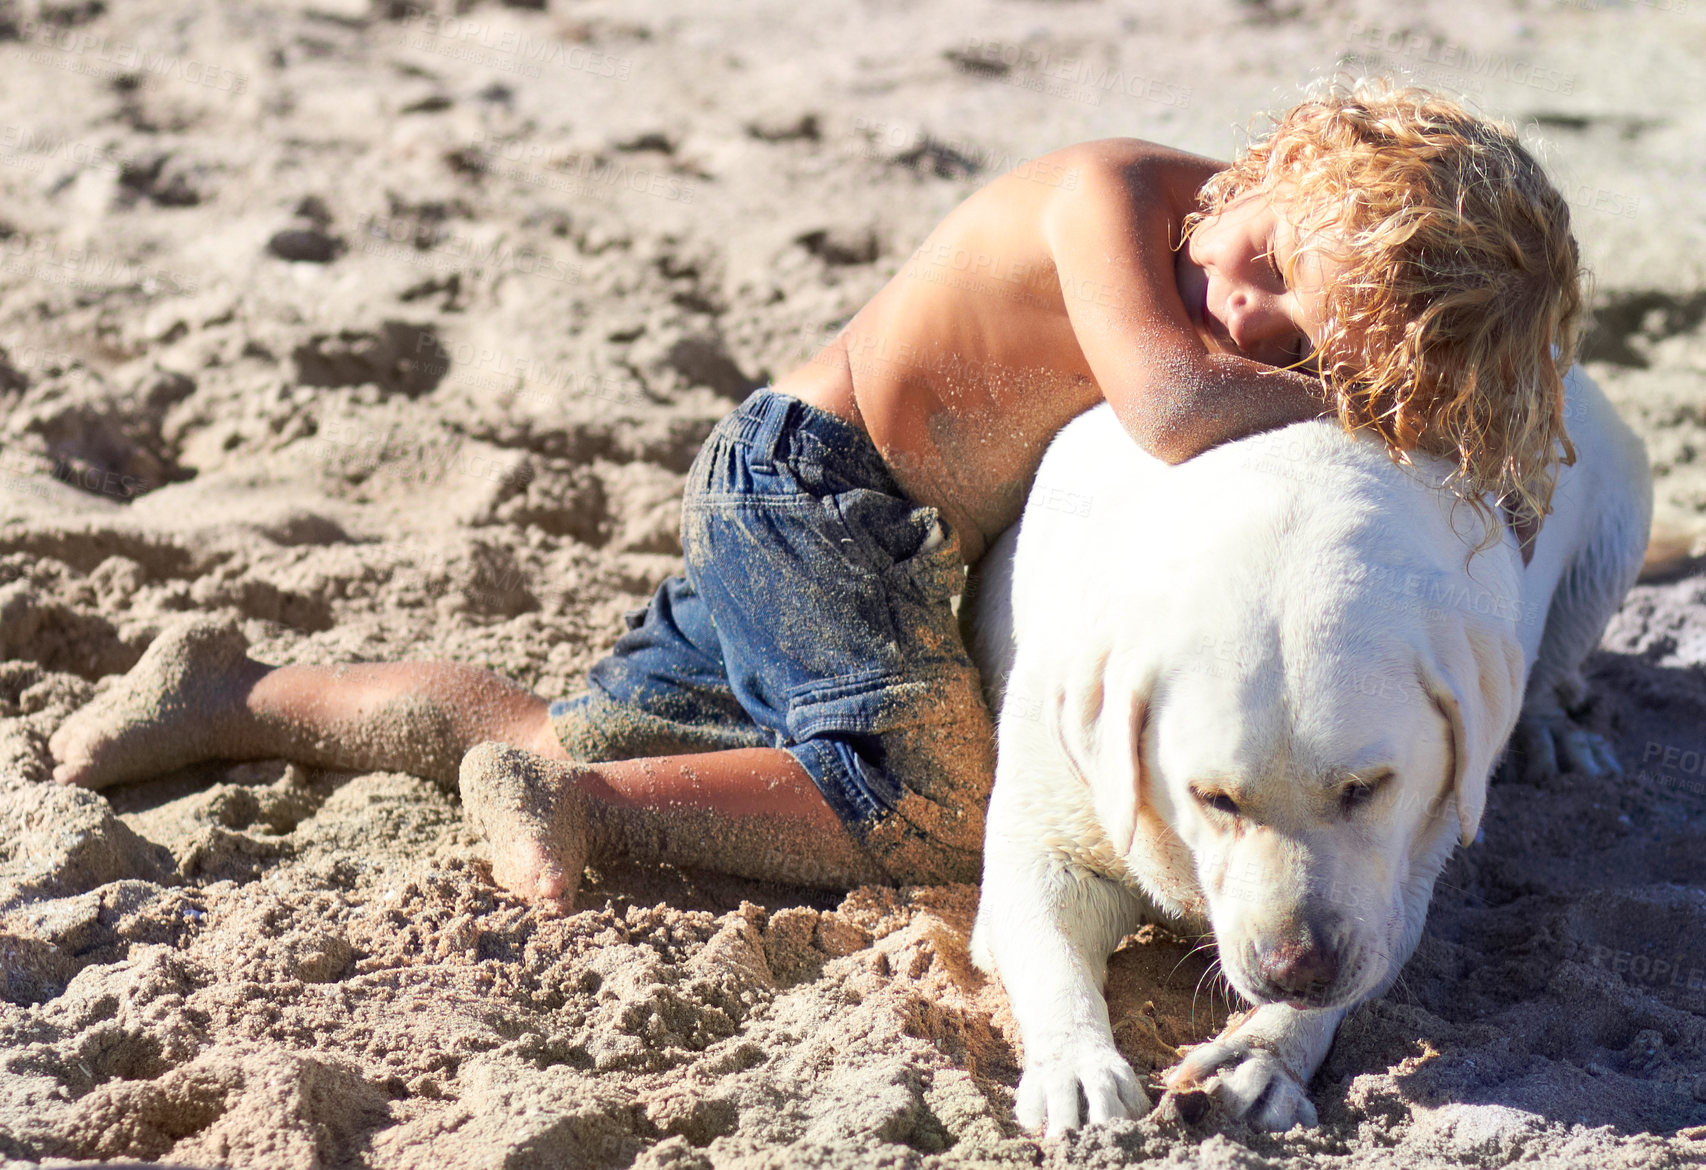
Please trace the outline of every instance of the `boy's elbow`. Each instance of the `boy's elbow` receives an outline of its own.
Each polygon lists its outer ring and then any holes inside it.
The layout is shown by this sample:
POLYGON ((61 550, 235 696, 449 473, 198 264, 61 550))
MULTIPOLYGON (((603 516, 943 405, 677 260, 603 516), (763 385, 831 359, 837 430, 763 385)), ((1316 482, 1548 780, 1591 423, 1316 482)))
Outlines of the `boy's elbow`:
POLYGON ((1148 451, 1167 465, 1177 465, 1187 461, 1202 453, 1207 448, 1199 443, 1190 441, 1176 432, 1169 432, 1152 437, 1148 451))
POLYGON ((1201 453, 1202 447, 1198 444, 1191 442, 1185 428, 1158 424, 1150 412, 1135 412, 1121 414, 1116 410, 1127 433, 1146 453, 1168 465, 1177 465, 1201 453))
POLYGON ((1106 396, 1126 432, 1145 452, 1169 465, 1182 463, 1199 454, 1209 446, 1201 441, 1200 426, 1194 425, 1201 406, 1191 394, 1168 388, 1149 386, 1125 386, 1106 396))
POLYGON ((1195 459, 1207 449, 1193 443, 1159 443, 1154 447, 1150 447, 1150 453, 1169 467, 1177 467, 1188 459, 1195 459))

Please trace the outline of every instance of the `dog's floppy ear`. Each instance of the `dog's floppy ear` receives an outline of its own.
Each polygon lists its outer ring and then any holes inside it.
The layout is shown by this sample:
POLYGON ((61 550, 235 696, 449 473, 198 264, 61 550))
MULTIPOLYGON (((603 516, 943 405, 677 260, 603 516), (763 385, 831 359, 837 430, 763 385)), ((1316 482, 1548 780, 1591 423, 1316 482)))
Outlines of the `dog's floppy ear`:
POLYGON ((1094 798, 1098 816, 1123 859, 1130 854, 1134 844, 1139 808, 1143 799, 1144 769, 1142 757, 1142 744, 1149 708, 1147 689, 1109 688, 1101 715, 1102 729, 1101 748, 1093 778, 1094 798))
POLYGON ((1451 726, 1452 780, 1460 828, 1460 842, 1466 846, 1475 840, 1485 807, 1488 777, 1514 726, 1522 700, 1524 657, 1516 637, 1458 615, 1449 615, 1431 623, 1430 645, 1419 667, 1422 685, 1451 726))
POLYGON ((1078 777, 1090 788, 1096 815, 1119 857, 1127 857, 1134 843, 1143 782, 1142 739, 1148 711, 1148 679, 1137 682, 1110 676, 1108 654, 1095 656, 1085 677, 1076 679, 1060 694, 1054 711, 1058 738, 1078 777))

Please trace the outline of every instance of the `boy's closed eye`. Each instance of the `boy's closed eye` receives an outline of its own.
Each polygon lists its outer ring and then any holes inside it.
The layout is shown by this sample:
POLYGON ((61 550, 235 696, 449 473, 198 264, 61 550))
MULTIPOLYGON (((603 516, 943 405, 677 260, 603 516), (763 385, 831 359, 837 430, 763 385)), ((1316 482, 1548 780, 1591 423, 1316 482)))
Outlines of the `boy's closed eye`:
MULTIPOLYGON (((1303 327, 1298 327, 1286 350, 1287 361, 1284 368, 1294 368, 1306 373, 1319 373, 1315 343, 1303 327)), ((1269 236, 1264 256, 1278 288, 1285 292, 1292 292, 1292 286, 1281 263, 1277 236, 1269 236)))

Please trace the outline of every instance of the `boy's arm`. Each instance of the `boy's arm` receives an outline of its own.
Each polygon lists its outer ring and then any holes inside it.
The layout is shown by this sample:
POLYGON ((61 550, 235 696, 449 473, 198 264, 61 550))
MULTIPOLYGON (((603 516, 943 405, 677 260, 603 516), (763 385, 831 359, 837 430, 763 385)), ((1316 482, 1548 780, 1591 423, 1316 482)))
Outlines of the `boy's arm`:
POLYGON ((1086 180, 1072 191, 1057 191, 1045 213, 1044 232, 1053 253, 1070 322, 1092 374, 1128 433, 1146 450, 1167 463, 1179 463, 1221 443, 1331 412, 1331 404, 1318 377, 1281 370, 1233 354, 1210 352, 1192 326, 1177 289, 1171 243, 1182 217, 1194 204, 1195 190, 1220 166, 1212 161, 1141 142, 1086 143, 1081 171, 1086 180))

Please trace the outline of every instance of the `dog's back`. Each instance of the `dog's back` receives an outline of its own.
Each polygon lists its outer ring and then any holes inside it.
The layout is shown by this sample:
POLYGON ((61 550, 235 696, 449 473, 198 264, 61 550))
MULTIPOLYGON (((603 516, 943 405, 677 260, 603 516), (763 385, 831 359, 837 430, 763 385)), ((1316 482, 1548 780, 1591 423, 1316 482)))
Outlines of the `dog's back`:
POLYGON ((1105 404, 1078 417, 1056 437, 1043 461, 1021 522, 997 540, 979 566, 970 646, 993 694, 1002 694, 1019 645, 1068 640, 1109 605, 1142 605, 1161 623, 1175 604, 1203 604, 1222 572, 1270 574, 1274 588, 1295 585, 1306 598, 1334 569, 1365 574, 1370 557, 1395 589, 1453 592, 1465 603, 1507 606, 1527 664, 1547 674, 1546 685, 1581 661, 1639 570, 1652 506, 1645 449, 1595 384, 1577 369, 1566 382, 1566 420, 1578 455, 1574 465, 1562 467, 1553 508, 1525 570, 1508 529, 1489 553, 1464 566, 1481 533, 1472 511, 1440 489, 1450 465, 1423 455, 1410 467, 1395 466, 1375 440, 1347 434, 1329 419, 1303 423, 1223 445, 1179 466, 1169 466, 1138 448, 1105 404))

